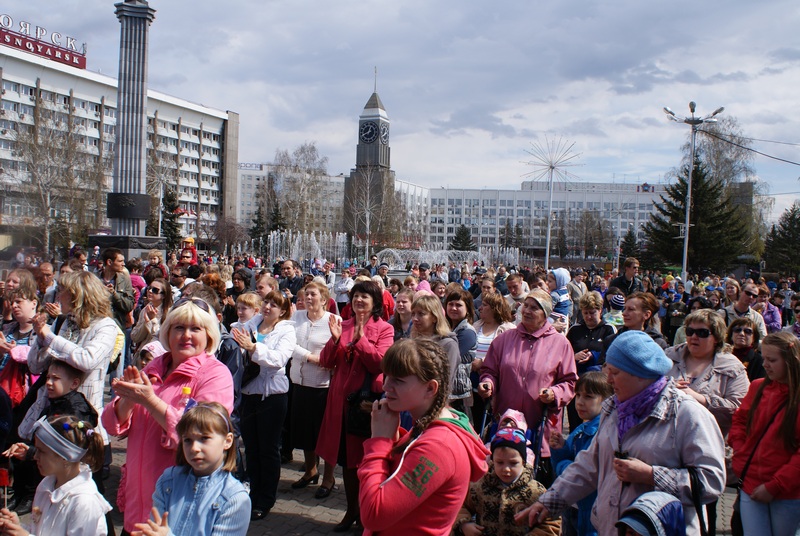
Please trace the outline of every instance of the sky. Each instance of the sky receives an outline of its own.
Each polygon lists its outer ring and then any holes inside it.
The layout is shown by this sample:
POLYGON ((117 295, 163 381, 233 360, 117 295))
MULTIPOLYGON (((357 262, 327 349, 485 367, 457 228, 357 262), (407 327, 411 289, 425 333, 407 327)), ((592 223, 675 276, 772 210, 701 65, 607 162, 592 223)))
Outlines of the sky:
MULTIPOLYGON (((517 189, 528 174, 541 175, 530 152, 553 143, 570 148, 570 181, 658 182, 680 163, 682 146, 688 139, 690 126, 669 122, 661 108, 668 105, 679 115, 688 115, 688 101, 696 101, 698 114, 706 115, 722 105, 749 138, 756 151, 800 163, 800 40, 800 3, 781 0, 754 3, 750 0, 646 2, 639 0, 581 0, 556 2, 453 0, 226 0, 152 0, 156 18, 150 29, 149 84, 153 89, 211 107, 240 113, 240 162, 270 162, 278 149, 291 149, 312 141, 328 159, 329 174, 347 173, 354 167, 359 115, 373 91, 377 67, 377 89, 391 122, 391 162, 397 178, 430 187, 517 189)), ((118 70, 119 24, 114 14, 114 2, 95 0, 31 0, 6 4, 0 12, 87 43, 87 68, 116 78, 118 70)), ((800 166, 756 155, 752 164, 775 198, 774 219, 800 195, 800 166)))

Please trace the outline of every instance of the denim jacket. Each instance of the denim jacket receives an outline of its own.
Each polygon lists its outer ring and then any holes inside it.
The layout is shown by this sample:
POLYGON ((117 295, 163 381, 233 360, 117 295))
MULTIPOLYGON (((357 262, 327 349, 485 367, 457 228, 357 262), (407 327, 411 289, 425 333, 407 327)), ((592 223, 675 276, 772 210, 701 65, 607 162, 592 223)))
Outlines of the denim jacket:
POLYGON ((251 504, 249 496, 243 485, 229 472, 221 468, 208 476, 197 478, 189 466, 175 466, 167 469, 158 480, 153 497, 153 505, 160 513, 169 512, 169 536, 178 535, 209 536, 213 534, 223 534, 227 536, 245 536, 249 526, 251 504))

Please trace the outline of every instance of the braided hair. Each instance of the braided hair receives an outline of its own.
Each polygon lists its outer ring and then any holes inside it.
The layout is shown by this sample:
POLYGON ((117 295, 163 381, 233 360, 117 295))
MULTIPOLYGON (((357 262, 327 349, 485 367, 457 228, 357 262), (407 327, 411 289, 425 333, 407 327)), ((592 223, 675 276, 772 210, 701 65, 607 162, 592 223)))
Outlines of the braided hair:
POLYGON ((383 374, 397 377, 414 376, 423 382, 436 381, 438 388, 432 403, 426 412, 415 422, 411 431, 408 435, 407 440, 400 443, 394 448, 392 452, 401 452, 408 442, 420 436, 439 416, 447 406, 451 389, 449 364, 447 356, 441 346, 429 338, 399 340, 388 349, 381 363, 383 374))

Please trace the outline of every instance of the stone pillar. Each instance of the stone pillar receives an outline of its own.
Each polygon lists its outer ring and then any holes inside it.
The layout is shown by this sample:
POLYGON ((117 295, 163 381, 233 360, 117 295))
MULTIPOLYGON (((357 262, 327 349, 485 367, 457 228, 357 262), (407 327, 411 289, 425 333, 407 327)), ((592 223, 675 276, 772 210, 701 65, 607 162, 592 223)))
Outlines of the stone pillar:
POLYGON ((115 13, 121 24, 117 110, 117 125, 112 193, 108 194, 107 212, 114 235, 144 237, 150 206, 150 197, 146 192, 147 112, 147 88, 149 29, 155 15, 155 10, 150 8, 146 0, 128 0, 115 4, 115 13))

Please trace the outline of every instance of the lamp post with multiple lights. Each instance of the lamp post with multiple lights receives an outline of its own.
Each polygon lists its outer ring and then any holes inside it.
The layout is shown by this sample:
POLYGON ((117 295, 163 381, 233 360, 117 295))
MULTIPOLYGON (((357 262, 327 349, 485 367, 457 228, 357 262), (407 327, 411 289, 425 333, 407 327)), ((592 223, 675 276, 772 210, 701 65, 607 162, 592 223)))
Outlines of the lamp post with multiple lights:
POLYGON ((667 115, 668 119, 680 123, 684 123, 691 126, 691 152, 688 179, 686 200, 685 205, 686 209, 683 241, 682 280, 685 282, 688 276, 688 255, 690 220, 691 198, 693 171, 695 162, 695 152, 696 136, 699 126, 705 123, 713 123, 717 121, 714 117, 724 111, 724 107, 720 107, 710 114, 704 117, 695 117, 696 103, 692 100, 689 104, 691 117, 678 117, 669 107, 664 107, 663 110, 667 115))

